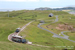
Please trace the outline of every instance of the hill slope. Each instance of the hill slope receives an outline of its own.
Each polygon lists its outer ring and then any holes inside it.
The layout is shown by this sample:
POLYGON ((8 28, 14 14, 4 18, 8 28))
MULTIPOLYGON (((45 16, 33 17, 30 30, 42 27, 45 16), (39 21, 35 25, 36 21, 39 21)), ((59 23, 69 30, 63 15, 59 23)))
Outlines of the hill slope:
MULTIPOLYGON (((35 10, 37 11, 33 10, 21 10, 19 11, 13 11, 9 13, 9 17, 8 18, 8 13, 6 12, 0 12, 0 27, 1 25, 0 30, 0 39, 1 37, 0 42, 0 47, 1 45, 0 49, 3 50, 7 49, 8 50, 61 50, 63 48, 68 48, 66 47, 62 47, 65 46, 73 46, 73 50, 74 49, 75 43, 72 42, 64 39, 57 38, 51 37, 54 35, 37 27, 37 25, 41 22, 39 21, 44 20, 46 23, 46 25, 41 26, 44 27, 48 24, 49 24, 54 21, 55 17, 53 17, 57 15, 59 16, 59 22, 58 23, 62 22, 66 22, 74 25, 74 21, 73 23, 74 20, 70 21, 72 20, 68 21, 70 20, 66 19, 72 16, 73 16, 72 18, 73 18, 75 17, 73 15, 68 14, 67 12, 59 11, 58 12, 50 10, 49 12, 48 10, 42 11, 38 10, 40 11, 35 10), (34 43, 32 44, 36 44, 49 46, 52 48, 46 48, 34 46, 23 44, 16 43, 10 42, 9 42, 7 38, 9 34, 13 33, 16 29, 16 28, 24 26, 25 24, 31 21, 34 21, 32 20, 36 20, 28 26, 27 27, 24 31, 22 31, 19 35, 23 36, 27 36, 24 38, 27 39, 32 42, 34 43), (51 18, 47 16, 51 13, 52 13, 55 15, 52 17, 51 18), (59 46, 61 47, 58 47, 59 46)), ((56 22, 55 24, 57 24, 56 22)))

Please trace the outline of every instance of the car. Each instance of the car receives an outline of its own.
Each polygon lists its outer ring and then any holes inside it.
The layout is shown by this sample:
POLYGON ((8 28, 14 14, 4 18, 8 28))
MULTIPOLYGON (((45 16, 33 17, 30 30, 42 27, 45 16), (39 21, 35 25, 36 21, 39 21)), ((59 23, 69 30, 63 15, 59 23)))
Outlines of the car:
POLYGON ((22 43, 27 43, 26 39, 22 39, 22 43))
POLYGON ((20 30, 20 28, 17 28, 15 32, 18 33, 20 30))

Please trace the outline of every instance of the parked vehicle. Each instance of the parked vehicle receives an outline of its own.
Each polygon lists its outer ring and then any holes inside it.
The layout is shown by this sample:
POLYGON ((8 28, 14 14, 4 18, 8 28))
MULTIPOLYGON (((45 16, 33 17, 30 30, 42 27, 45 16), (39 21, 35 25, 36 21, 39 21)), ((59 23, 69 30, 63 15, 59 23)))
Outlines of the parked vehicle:
POLYGON ((20 30, 20 28, 17 28, 15 32, 18 33, 20 30))

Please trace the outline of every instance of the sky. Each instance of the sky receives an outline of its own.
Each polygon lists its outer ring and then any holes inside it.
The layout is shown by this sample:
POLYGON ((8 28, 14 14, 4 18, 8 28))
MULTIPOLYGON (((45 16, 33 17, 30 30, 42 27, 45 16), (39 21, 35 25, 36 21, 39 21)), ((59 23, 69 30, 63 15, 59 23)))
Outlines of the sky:
POLYGON ((57 8, 58 7, 59 8, 68 6, 72 6, 75 5, 75 0, 0 0, 0 9, 33 9, 41 7, 46 7, 53 8, 57 8))

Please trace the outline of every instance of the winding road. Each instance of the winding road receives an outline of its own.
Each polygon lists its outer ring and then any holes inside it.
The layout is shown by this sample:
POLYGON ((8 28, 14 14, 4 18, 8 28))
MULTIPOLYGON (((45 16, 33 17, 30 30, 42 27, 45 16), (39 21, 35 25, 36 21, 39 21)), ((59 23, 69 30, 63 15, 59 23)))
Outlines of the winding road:
MULTIPOLYGON (((53 38, 54 37, 65 39, 70 41, 75 42, 75 41, 68 39, 68 36, 67 36, 62 33, 66 32, 68 31, 64 31, 60 33, 63 35, 64 35, 64 37, 60 36, 57 34, 53 32, 42 27, 40 26, 46 23, 41 23, 39 24, 38 25, 39 29, 40 28, 53 34, 53 38)), ((54 22, 51 23, 54 23, 58 22, 58 16, 55 16, 56 18, 54 22)))
POLYGON ((71 32, 69 31, 62 31, 61 33, 64 37, 68 39, 70 37, 66 35, 65 36, 64 32, 71 32))

